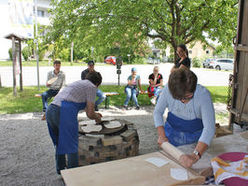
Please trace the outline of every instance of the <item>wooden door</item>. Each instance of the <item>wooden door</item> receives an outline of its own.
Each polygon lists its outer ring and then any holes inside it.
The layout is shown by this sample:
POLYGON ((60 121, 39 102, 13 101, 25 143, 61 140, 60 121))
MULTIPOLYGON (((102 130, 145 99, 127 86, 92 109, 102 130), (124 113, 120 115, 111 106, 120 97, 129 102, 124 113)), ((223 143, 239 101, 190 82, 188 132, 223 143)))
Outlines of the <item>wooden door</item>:
POLYGON ((230 120, 229 125, 232 130, 233 122, 242 126, 248 124, 248 97, 247 99, 248 93, 248 0, 239 0, 239 12, 237 29, 237 33, 236 40, 234 43, 235 47, 235 51, 234 70, 233 77, 231 85, 232 85, 232 96, 231 103, 229 111, 230 111, 230 120))

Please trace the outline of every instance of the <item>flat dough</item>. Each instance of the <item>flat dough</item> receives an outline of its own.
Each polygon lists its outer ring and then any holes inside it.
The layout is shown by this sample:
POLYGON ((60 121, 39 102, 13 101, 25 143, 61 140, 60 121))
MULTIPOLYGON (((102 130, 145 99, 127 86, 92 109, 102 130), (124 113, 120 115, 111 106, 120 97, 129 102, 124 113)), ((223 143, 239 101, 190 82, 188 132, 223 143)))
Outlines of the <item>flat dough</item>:
POLYGON ((49 84, 52 84, 59 78, 57 77, 53 77, 55 78, 52 78, 46 82, 49 84))
POLYGON ((170 171, 170 175, 173 179, 178 180, 183 180, 181 181, 188 180, 188 175, 187 170, 180 168, 171 168, 170 171))
POLYGON ((81 129, 85 132, 87 133, 94 132, 98 132, 102 130, 102 126, 100 125, 83 125, 82 127, 81 125, 81 129))
POLYGON ((95 120, 85 120, 87 121, 83 121, 79 122, 79 125, 95 125, 96 124, 95 120))
POLYGON ((148 158, 144 160, 158 167, 161 167, 169 163, 169 161, 165 159, 154 157, 150 157, 152 158, 148 158))
POLYGON ((111 121, 108 123, 103 125, 107 128, 112 129, 117 128, 122 126, 120 122, 118 121, 111 121))
POLYGON ((102 120, 100 121, 112 121, 116 119, 112 117, 104 117, 100 119, 102 120))

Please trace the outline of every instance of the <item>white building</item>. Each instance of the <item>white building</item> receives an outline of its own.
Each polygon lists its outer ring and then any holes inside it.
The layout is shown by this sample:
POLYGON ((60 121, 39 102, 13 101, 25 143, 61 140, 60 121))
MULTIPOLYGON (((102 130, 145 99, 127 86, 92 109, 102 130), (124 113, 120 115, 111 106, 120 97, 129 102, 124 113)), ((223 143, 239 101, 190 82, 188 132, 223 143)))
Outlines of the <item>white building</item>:
MULTIPOLYGON (((14 33, 14 29, 11 24, 10 21, 9 16, 10 18, 9 0, 0 0, 0 18, 1 16, 0 23, 1 27, 0 32, 0 59, 1 61, 6 60, 10 59, 9 58, 8 50, 12 47, 12 43, 11 40, 5 39, 5 36, 11 33, 14 33)), ((50 7, 50 0, 37 0, 37 15, 38 13, 37 22, 41 25, 49 25, 49 15, 48 10, 50 7)), ((33 16, 33 23, 35 23, 35 19, 33 16)), ((33 0, 34 2, 36 1, 34 0, 33 0)))

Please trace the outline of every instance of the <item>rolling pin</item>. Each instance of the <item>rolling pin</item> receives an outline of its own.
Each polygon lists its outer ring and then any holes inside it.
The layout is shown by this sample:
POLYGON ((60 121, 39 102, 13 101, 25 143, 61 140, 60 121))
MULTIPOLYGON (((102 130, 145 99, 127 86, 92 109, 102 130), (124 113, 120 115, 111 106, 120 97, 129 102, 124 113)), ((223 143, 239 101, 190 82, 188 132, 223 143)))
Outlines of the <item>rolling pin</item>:
POLYGON ((179 161, 181 155, 184 155, 184 153, 168 142, 163 142, 161 146, 161 147, 163 150, 164 151, 174 158, 178 161, 179 161))

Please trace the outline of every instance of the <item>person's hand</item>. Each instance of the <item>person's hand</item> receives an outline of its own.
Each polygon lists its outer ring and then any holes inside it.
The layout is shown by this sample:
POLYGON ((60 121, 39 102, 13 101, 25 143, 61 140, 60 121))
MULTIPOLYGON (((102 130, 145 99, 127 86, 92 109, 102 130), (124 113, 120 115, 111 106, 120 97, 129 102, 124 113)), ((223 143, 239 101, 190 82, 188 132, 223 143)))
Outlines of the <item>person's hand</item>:
POLYGON ((47 82, 46 86, 49 87, 52 85, 48 83, 47 82))
POLYGON ((98 113, 96 113, 96 120, 95 118, 96 123, 100 123, 101 122, 102 114, 98 113))
POLYGON ((140 90, 140 93, 143 94, 144 94, 144 90, 140 90))
POLYGON ((168 141, 169 140, 165 137, 159 136, 157 142, 160 147, 162 144, 163 143, 168 141))
POLYGON ((186 155, 181 155, 180 159, 179 160, 180 164, 187 168, 192 167, 192 165, 198 161, 199 159, 199 158, 197 155, 193 154, 184 154, 186 155))

